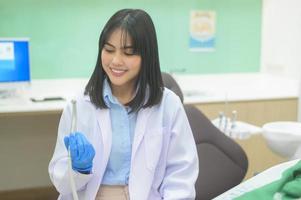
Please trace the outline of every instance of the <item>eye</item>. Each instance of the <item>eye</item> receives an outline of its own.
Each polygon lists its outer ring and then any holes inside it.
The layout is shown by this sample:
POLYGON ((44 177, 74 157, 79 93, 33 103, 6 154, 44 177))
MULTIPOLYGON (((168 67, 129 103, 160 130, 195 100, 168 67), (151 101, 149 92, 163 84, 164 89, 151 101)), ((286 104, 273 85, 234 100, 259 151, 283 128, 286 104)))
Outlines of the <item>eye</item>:
POLYGON ((124 50, 124 54, 129 56, 134 55, 135 55, 133 48, 127 48, 124 50))
POLYGON ((110 53, 114 52, 114 49, 112 48, 106 47, 102 48, 107 52, 110 53))
POLYGON ((113 46, 109 44, 105 44, 103 48, 104 51, 105 49, 105 52, 111 53, 115 51, 115 50, 114 46, 113 46))

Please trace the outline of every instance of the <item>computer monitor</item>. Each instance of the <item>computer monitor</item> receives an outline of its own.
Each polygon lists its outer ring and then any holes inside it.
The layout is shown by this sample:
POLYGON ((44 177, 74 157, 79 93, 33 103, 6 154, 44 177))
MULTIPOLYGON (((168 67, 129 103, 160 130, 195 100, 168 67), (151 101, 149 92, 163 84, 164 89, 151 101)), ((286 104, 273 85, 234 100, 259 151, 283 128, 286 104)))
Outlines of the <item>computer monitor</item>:
POLYGON ((30 70, 29 47, 29 40, 22 38, 0 38, 0 97, 5 97, 5 96, 14 94, 18 89, 24 88, 24 86, 28 86, 30 82, 30 70))

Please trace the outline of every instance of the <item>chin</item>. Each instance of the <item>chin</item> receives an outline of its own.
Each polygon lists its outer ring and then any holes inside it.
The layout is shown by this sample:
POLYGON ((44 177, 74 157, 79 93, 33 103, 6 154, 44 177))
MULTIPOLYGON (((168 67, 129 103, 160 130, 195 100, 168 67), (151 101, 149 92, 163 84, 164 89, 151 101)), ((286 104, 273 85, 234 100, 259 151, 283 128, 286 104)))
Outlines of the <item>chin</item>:
POLYGON ((125 84, 127 82, 123 79, 125 78, 116 77, 112 77, 111 75, 110 80, 111 84, 112 84, 116 86, 121 86, 125 84))

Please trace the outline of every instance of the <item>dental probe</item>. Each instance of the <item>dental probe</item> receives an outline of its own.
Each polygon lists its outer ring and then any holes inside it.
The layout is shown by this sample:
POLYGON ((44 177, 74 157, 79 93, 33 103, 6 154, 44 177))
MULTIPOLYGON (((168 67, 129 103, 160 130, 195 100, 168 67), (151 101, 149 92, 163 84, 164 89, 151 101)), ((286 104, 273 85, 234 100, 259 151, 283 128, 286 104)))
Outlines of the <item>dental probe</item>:
MULTIPOLYGON (((68 152, 68 163, 69 179, 71 187, 73 198, 74 200, 78 200, 78 197, 75 184, 74 179, 72 172, 72 163, 70 149, 70 145, 69 143, 68 152)), ((73 99, 71 102, 72 104, 72 112, 71 125, 71 129, 70 133, 75 133, 77 129, 76 125, 77 123, 77 115, 76 104, 76 100, 73 99)))

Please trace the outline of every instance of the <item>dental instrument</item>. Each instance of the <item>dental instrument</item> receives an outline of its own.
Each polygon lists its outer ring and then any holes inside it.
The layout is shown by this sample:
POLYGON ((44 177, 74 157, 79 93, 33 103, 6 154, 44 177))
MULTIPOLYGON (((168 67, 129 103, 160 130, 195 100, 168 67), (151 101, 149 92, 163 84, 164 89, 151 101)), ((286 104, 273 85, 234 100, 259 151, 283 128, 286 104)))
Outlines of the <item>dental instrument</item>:
MULTIPOLYGON (((78 200, 78 195, 77 195, 75 183, 74 178, 72 172, 72 163, 70 150, 70 146, 69 144, 68 151, 68 163, 69 179, 71 187, 73 198, 74 200, 78 200)), ((71 129, 70 133, 75 133, 77 129, 77 125, 76 127, 77 121, 77 115, 76 104, 76 100, 73 99, 71 102, 72 104, 72 112, 71 125, 71 129)))
POLYGON ((224 123, 224 127, 223 132, 226 134, 228 134, 228 122, 229 118, 226 116, 225 115, 224 123))
POLYGON ((225 93, 225 98, 224 111, 225 115, 224 113, 225 117, 224 123, 223 126, 224 124, 223 131, 226 135, 227 134, 228 128, 228 116, 227 118, 228 112, 228 106, 229 108, 228 103, 228 92, 225 93))
POLYGON ((234 129, 236 127, 237 115, 237 111, 235 110, 232 111, 231 125, 231 129, 234 129))
POLYGON ((219 114, 218 119, 219 117, 219 121, 218 128, 221 130, 223 122, 223 120, 225 116, 224 117, 224 112, 220 111, 219 114))
MULTIPOLYGON (((232 125, 230 125, 229 136, 232 137, 233 137, 233 134, 235 133, 234 130, 236 127, 237 113, 236 109, 235 111, 234 109, 232 112, 232 118, 229 120, 231 120, 230 124, 232 125)), ((239 135, 236 135, 234 136, 235 138, 239 135)))

